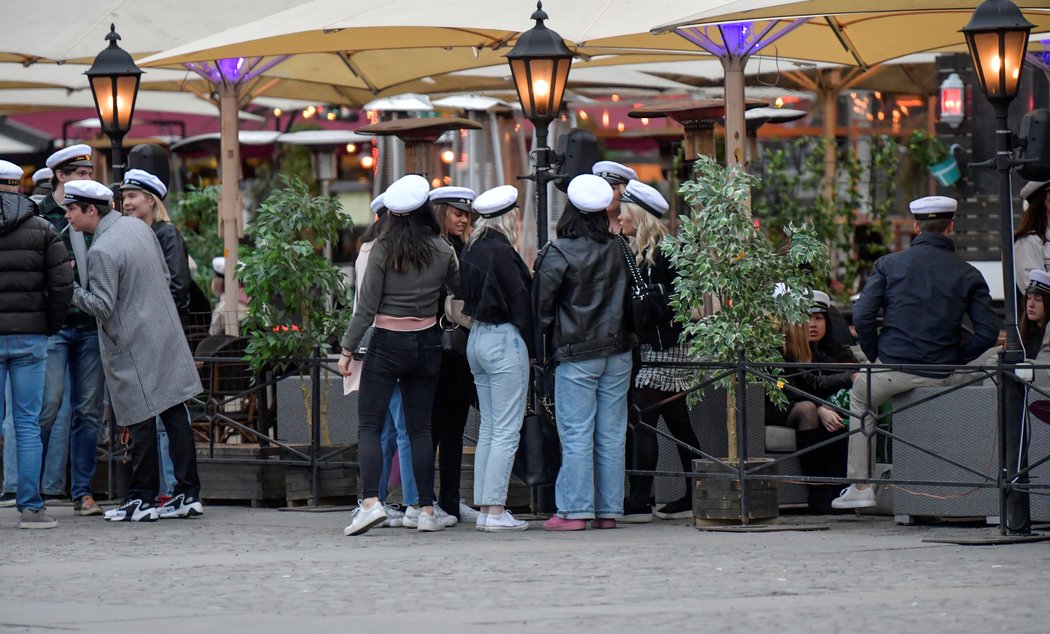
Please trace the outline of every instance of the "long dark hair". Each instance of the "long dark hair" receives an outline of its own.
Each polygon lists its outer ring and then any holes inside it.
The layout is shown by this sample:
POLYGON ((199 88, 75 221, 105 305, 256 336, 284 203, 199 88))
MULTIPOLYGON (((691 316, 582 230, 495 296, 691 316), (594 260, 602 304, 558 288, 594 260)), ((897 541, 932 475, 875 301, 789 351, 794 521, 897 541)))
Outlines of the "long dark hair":
POLYGON ((386 224, 386 219, 390 214, 384 211, 374 222, 370 224, 360 238, 362 244, 376 240, 381 234, 383 228, 386 224))
POLYGON ((589 238, 598 242, 605 242, 613 238, 613 234, 609 230, 609 220, 607 215, 601 212, 591 213, 583 213, 571 203, 567 202, 564 211, 557 224, 556 233, 558 237, 571 239, 580 238, 589 238))
POLYGON ((1023 214, 1018 227, 1015 232, 1014 237, 1015 240, 1030 234, 1036 234, 1044 244, 1047 240, 1046 236, 1048 228, 1048 211, 1046 207, 1046 191, 1041 191, 1030 199, 1028 207, 1023 214))
POLYGON ((390 217, 381 230, 378 240, 383 241, 387 248, 386 259, 383 265, 399 273, 406 273, 412 268, 422 269, 432 261, 433 237, 438 236, 440 231, 429 203, 406 215, 395 215, 388 213, 390 217))
POLYGON ((852 362, 856 361, 851 351, 834 336, 834 327, 831 319, 829 319, 829 313, 823 312, 825 323, 825 335, 818 341, 811 345, 813 350, 833 362, 852 362))
POLYGON ((1029 295, 1034 294, 1042 297, 1044 308, 1044 324, 1030 321, 1027 316, 1027 305, 1023 306, 1020 311, 1021 317, 1019 328, 1019 332, 1022 344, 1026 352, 1026 358, 1034 358, 1038 352, 1038 349, 1041 344, 1047 326, 1046 322, 1050 312, 1050 297, 1039 292, 1027 291, 1024 296, 1026 305, 1029 295), (1034 348, 1031 350, 1027 349, 1030 347, 1034 348))

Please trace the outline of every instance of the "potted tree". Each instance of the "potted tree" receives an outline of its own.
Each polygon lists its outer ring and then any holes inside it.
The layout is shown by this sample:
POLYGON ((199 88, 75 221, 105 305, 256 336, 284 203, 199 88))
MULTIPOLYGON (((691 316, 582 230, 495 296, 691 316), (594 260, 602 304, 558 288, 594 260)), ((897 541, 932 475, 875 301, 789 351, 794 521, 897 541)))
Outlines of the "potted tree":
MULTIPOLYGON (((782 362, 783 337, 781 324, 807 321, 810 302, 807 288, 814 286, 812 270, 823 271, 827 263, 827 249, 808 228, 789 223, 783 232, 788 242, 779 251, 752 221, 747 204, 751 186, 758 180, 735 168, 723 168, 711 158, 702 156, 694 163, 693 176, 678 189, 693 212, 681 221, 680 234, 665 241, 663 248, 679 273, 671 303, 678 321, 684 325, 683 341, 694 358, 717 363, 735 363, 742 348, 749 362, 782 362), (721 308, 716 311, 703 312, 712 296, 721 308)), ((728 462, 738 462, 735 376, 726 376, 716 384, 726 390, 728 462)), ((769 398, 780 405, 787 404, 782 381, 762 381, 769 398)), ((720 470, 717 463, 698 464, 698 469, 720 470)), ((718 519, 730 519, 732 512, 707 514, 718 519)), ((771 510, 775 518, 776 506, 774 490, 771 510)), ((770 488, 765 483, 749 482, 757 487, 770 488)), ((751 518, 761 517, 753 507, 751 518)), ((704 482, 698 481, 698 494, 704 482)))
MULTIPOLYGON (((345 326, 345 319, 333 307, 349 305, 349 293, 344 274, 325 257, 325 245, 334 241, 348 220, 336 199, 311 195, 307 184, 299 178, 280 176, 280 183, 262 203, 248 232, 254 239, 254 247, 246 250, 240 275, 249 301, 249 315, 243 328, 251 337, 246 349, 247 359, 256 374, 266 369, 298 378, 308 427, 312 422, 311 385, 308 358, 326 358, 333 341, 345 326)), ((328 390, 322 389, 320 415, 322 444, 330 444, 327 422, 328 390)))

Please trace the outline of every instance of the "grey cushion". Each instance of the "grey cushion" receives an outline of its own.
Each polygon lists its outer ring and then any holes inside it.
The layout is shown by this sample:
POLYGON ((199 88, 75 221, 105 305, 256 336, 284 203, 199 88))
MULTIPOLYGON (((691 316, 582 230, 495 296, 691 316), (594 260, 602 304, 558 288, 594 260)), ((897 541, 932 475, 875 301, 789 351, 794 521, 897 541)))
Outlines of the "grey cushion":
POLYGON ((765 428, 765 448, 766 452, 781 453, 790 453, 796 451, 796 434, 793 428, 781 426, 767 425, 765 428))

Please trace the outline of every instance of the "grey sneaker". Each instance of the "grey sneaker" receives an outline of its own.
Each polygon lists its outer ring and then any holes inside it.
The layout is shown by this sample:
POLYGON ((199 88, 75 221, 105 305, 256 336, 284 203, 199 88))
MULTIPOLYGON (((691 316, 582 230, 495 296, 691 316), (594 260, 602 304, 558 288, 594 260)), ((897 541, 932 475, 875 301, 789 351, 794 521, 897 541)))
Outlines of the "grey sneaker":
POLYGON ((382 525, 384 527, 402 527, 403 521, 405 516, 405 512, 401 510, 400 506, 396 504, 385 504, 385 510, 387 518, 382 525))
POLYGON ((438 512, 438 507, 435 503, 434 508, 434 513, 430 514, 420 511, 418 517, 418 521, 417 530, 421 532, 435 532, 443 530, 447 526, 442 522, 438 512))
POLYGON ((461 500, 459 503, 459 516, 461 521, 465 523, 476 522, 482 514, 477 510, 467 505, 461 500))
POLYGON ((51 517, 46 513, 46 509, 41 508, 37 510, 26 509, 21 512, 19 528, 24 529, 48 529, 55 528, 58 524, 57 520, 51 517))
POLYGON ((438 522, 442 525, 443 528, 449 528, 454 526, 458 523, 458 519, 445 511, 435 502, 433 505, 434 512, 434 516, 438 522))
POLYGON ((405 510, 404 516, 402 518, 402 522, 401 526, 405 528, 415 529, 418 528, 418 520, 420 513, 419 507, 415 506, 408 506, 405 510))

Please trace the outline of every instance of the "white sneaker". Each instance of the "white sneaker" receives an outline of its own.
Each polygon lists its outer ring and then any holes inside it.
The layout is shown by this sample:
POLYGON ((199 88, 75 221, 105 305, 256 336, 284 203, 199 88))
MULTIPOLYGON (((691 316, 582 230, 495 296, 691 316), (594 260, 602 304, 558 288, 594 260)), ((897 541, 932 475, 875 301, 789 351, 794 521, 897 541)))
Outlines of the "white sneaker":
POLYGON ((488 515, 485 513, 479 513, 475 521, 477 531, 484 531, 488 515))
POLYGON ((514 518, 512 514, 505 509, 502 514, 498 516, 488 516, 483 531, 488 532, 519 531, 523 531, 528 529, 528 522, 514 518))
POLYGON ((148 522, 157 521, 159 517, 157 508, 139 499, 129 499, 119 507, 105 512, 104 520, 114 522, 120 521, 141 522, 148 522))
POLYGON ((402 527, 407 528, 414 529, 418 527, 418 520, 420 513, 418 506, 408 506, 405 510, 401 525, 402 527))
POLYGON ((434 515, 438 522, 445 528, 449 528, 455 526, 459 520, 455 516, 451 515, 446 512, 436 503, 433 504, 434 515))
POLYGON ((384 505, 378 502, 367 508, 363 507, 363 502, 359 502, 357 512, 352 515, 352 522, 344 530, 344 535, 349 536, 365 534, 369 529, 384 522, 387 518, 384 505))
POLYGON ((444 530, 445 526, 437 512, 439 507, 435 503, 434 508, 434 514, 428 514, 423 512, 419 512, 417 530, 421 532, 435 532, 444 530))
POLYGON ((386 504, 384 508, 387 518, 382 525, 384 527, 402 527, 405 513, 400 506, 395 504, 394 505, 386 504))
POLYGON ((869 486, 866 490, 858 490, 854 484, 842 490, 839 496, 830 503, 833 509, 847 509, 868 508, 876 506, 874 487, 869 486))
POLYGON ((459 503, 459 511, 460 521, 466 522, 477 521, 483 514, 471 507, 467 505, 461 500, 459 503))

